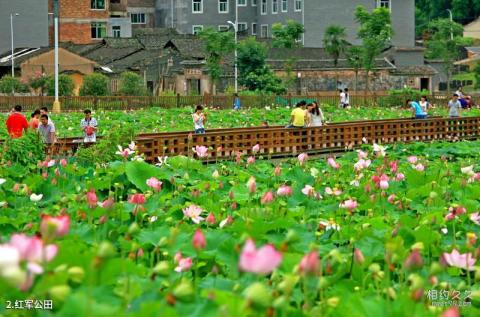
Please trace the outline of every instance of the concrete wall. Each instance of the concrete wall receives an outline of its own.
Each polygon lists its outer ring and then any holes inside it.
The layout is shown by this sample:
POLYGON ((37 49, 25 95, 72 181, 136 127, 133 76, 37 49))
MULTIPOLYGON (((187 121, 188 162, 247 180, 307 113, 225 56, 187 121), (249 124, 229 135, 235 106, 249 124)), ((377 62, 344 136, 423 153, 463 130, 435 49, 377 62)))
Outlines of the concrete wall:
POLYGON ((130 22, 130 17, 126 17, 128 18, 109 18, 108 24, 107 27, 107 33, 108 37, 113 37, 113 26, 120 26, 120 37, 128 38, 132 37, 132 26, 130 22))
POLYGON ((5 52, 11 50, 10 23, 10 13, 19 13, 19 16, 15 16, 13 21, 14 31, 14 46, 18 48, 21 47, 37 47, 48 46, 48 0, 0 0, 0 52, 5 52))

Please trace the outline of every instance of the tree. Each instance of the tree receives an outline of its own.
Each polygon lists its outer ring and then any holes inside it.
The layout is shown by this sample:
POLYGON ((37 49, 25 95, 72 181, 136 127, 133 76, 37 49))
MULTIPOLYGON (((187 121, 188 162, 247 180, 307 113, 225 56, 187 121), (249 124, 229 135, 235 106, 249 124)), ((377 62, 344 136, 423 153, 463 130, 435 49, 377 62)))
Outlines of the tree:
POLYGON ((426 57, 430 59, 440 59, 443 63, 443 68, 447 76, 447 89, 450 93, 450 83, 454 67, 454 63, 459 57, 461 46, 471 45, 472 40, 468 38, 463 38, 463 26, 455 22, 452 22, 448 19, 438 19, 428 24, 431 31, 431 36, 427 43, 427 48, 426 57))
POLYGON ((290 49, 301 46, 301 38, 304 32, 304 26, 300 23, 290 19, 284 26, 282 23, 274 23, 272 26, 272 35, 273 47, 290 49))
POLYGON ((358 74, 363 64, 362 55, 362 49, 356 46, 352 46, 346 51, 347 63, 354 69, 355 77, 355 82, 354 91, 357 92, 358 84, 358 74))
POLYGON ((238 46, 238 65, 240 73, 239 82, 250 90, 271 93, 280 93, 285 92, 285 88, 282 84, 280 79, 277 77, 266 63, 267 53, 267 47, 263 44, 257 41, 253 36, 240 42, 238 46))
POLYGON ((204 41, 204 48, 207 56, 206 60, 209 73, 212 80, 210 92, 213 93, 213 85, 218 82, 222 74, 222 67, 227 55, 232 53, 235 48, 234 36, 234 32, 221 32, 217 31, 213 28, 210 27, 203 30, 199 33, 199 37, 204 41))
POLYGON ((360 24, 358 31, 358 36, 362 41, 362 47, 361 45, 363 66, 365 70, 366 79, 365 98, 369 88, 369 78, 370 72, 375 68, 375 59, 388 45, 393 34, 389 10, 385 8, 378 8, 370 12, 364 6, 357 6, 355 14, 356 21, 360 24))
MULTIPOLYGON (((65 74, 60 74, 58 78, 59 84, 58 89, 59 87, 59 96, 72 96, 75 85, 71 77, 65 74)), ((45 87, 47 91, 48 96, 54 96, 55 94, 55 81, 54 76, 49 76, 46 83, 45 87)))
POLYGON ((35 77, 30 78, 29 81, 29 85, 35 92, 39 92, 40 95, 43 96, 45 91, 46 91, 46 86, 48 78, 48 76, 44 73, 40 72, 36 72, 34 76, 35 77))
POLYGON ((476 89, 480 89, 480 63, 478 63, 475 68, 474 71, 475 80, 475 84, 474 88, 476 89))
POLYGON ((18 78, 10 76, 11 75, 4 75, 0 80, 0 92, 6 94, 13 94, 16 92, 26 92, 28 91, 28 87, 21 82, 18 78))
POLYGON ((108 77, 102 74, 98 73, 91 73, 93 74, 86 75, 83 80, 83 84, 80 90, 80 96, 106 96, 108 93, 108 77))
MULTIPOLYGON (((347 49, 350 43, 346 39, 347 35, 344 27, 336 25, 330 25, 325 31, 323 42, 325 50, 334 60, 334 64, 335 70, 337 67, 339 58, 347 49)), ((338 71, 336 69, 336 84, 338 85, 338 71)))
POLYGON ((119 91, 122 95, 131 96, 143 96, 147 94, 147 91, 143 81, 142 77, 137 74, 133 72, 124 72, 121 74, 119 91))

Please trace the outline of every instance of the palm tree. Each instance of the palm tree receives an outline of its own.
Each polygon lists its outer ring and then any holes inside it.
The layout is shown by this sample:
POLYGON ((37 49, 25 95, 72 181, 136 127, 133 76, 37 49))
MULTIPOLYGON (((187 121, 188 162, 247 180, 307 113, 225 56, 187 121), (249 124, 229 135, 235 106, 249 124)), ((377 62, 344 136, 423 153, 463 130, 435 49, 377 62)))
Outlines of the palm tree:
MULTIPOLYGON (((344 27, 337 25, 330 25, 325 31, 323 42, 326 52, 333 58, 334 62, 335 70, 337 67, 339 58, 347 49, 350 44, 346 39, 347 35, 344 27)), ((338 85, 338 73, 336 70, 336 81, 338 85)))

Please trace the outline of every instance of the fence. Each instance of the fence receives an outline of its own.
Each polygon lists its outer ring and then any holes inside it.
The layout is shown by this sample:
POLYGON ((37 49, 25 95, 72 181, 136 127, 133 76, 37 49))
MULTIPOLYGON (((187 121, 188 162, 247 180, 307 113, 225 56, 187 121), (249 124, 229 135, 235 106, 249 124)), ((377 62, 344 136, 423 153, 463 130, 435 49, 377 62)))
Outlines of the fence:
MULTIPOLYGON (((337 123, 314 128, 292 129, 281 127, 262 127, 212 130, 202 135, 193 135, 189 132, 177 132, 139 135, 136 140, 139 151, 144 154, 147 161, 155 162, 158 156, 193 155, 192 148, 198 145, 209 146, 209 157, 204 161, 214 161, 218 159, 229 159, 235 157, 236 153, 251 154, 251 149, 255 144, 260 144, 260 154, 272 157, 282 157, 294 155, 304 152, 316 154, 336 152, 354 148, 362 144, 365 138, 370 145, 374 142, 379 144, 403 142, 427 142, 435 140, 454 140, 477 139, 480 134, 480 117, 450 118, 433 117, 435 118, 417 120, 405 119, 374 120, 337 123)), ((61 153, 72 153, 81 144, 72 139, 65 139, 60 141, 61 153)))
MULTIPOLYGON (((201 96, 185 96, 178 95, 174 96, 130 96, 82 97, 76 96, 60 97, 61 106, 63 111, 79 111, 88 108, 94 110, 132 110, 151 107, 174 108, 203 104, 209 107, 227 108, 232 108, 234 97, 230 96, 205 95, 201 96)), ((315 100, 322 104, 328 104, 335 105, 339 103, 339 97, 335 94, 314 94, 302 96, 287 95, 283 96, 241 96, 242 106, 245 107, 286 106, 291 106, 301 100, 311 101, 315 100)), ((25 111, 30 111, 42 107, 51 107, 55 97, 45 96, 0 96, 0 112, 9 112, 14 105, 22 105, 25 111)), ((394 105, 398 106, 403 105, 406 98, 393 97, 382 94, 364 96, 359 94, 350 94, 350 103, 354 106, 377 105, 394 105)), ((430 97, 430 101, 435 104, 441 104, 446 103, 449 97, 445 95, 434 95, 430 97)))

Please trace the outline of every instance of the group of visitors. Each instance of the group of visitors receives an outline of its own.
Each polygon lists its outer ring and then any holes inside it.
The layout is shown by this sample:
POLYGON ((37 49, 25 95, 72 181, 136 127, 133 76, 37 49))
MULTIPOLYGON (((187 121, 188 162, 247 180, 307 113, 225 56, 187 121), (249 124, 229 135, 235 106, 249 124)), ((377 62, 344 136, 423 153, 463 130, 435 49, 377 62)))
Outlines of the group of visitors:
MULTIPOLYGON (((22 137, 24 132, 28 130, 37 131, 45 144, 50 146, 56 143, 57 141, 55 124, 49 116, 47 107, 43 107, 34 111, 31 115, 28 122, 24 115, 22 113, 22 106, 16 104, 6 121, 7 131, 11 138, 18 138, 22 137)), ((96 142, 96 134, 98 126, 96 119, 91 116, 91 111, 87 109, 84 112, 84 117, 81 121, 80 126, 84 136, 84 142, 96 142)))
MULTIPOLYGON (((472 98, 469 96, 464 96, 460 89, 453 94, 451 99, 448 103, 449 115, 450 118, 460 117, 461 111, 463 109, 471 108, 473 104, 472 98)), ((408 107, 411 107, 412 111, 412 116, 416 119, 424 119, 428 117, 428 111, 431 106, 428 101, 426 96, 422 96, 420 101, 418 102, 408 99, 406 103, 408 107)))
POLYGON ((292 110, 289 125, 286 127, 291 128, 315 127, 322 126, 325 120, 322 110, 319 108, 318 103, 314 101, 308 104, 303 100, 296 104, 296 107, 292 110))

